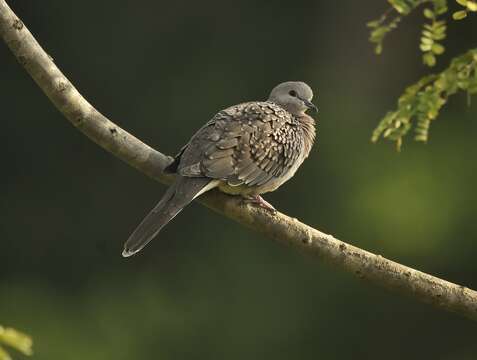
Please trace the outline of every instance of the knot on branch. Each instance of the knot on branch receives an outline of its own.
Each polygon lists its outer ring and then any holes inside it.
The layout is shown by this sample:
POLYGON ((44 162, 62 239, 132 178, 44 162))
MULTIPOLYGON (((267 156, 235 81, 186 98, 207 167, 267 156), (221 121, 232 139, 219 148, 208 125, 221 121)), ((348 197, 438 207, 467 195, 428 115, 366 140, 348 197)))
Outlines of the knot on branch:
POLYGON ((63 79, 60 78, 57 82, 57 88, 59 92, 64 92, 68 87, 68 82, 63 79))
POLYGON ((17 30, 21 30, 24 26, 22 21, 18 18, 13 21, 12 27, 17 30))

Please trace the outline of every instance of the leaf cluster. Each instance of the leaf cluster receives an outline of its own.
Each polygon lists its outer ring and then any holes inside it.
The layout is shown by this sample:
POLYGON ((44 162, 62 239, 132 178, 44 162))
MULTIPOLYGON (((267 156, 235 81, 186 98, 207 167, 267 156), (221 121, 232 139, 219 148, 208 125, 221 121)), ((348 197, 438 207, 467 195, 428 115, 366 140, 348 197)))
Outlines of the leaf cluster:
POLYGON ((425 8, 423 12, 425 17, 430 20, 430 23, 424 23, 422 33, 420 44, 420 49, 423 53, 422 57, 424 64, 431 67, 436 64, 436 56, 444 53, 445 49, 443 45, 439 42, 445 39, 446 35, 446 22, 443 20, 438 20, 437 17, 447 11, 447 7, 444 6, 440 7, 436 7, 435 9, 425 8))
MULTIPOLYGON (((477 49, 473 49, 462 55, 454 58, 448 68, 438 74, 432 74, 424 77, 414 84, 408 87, 398 101, 397 109, 387 113, 373 132, 372 141, 375 142, 382 137, 396 142, 397 148, 401 148, 403 138, 414 125, 415 141, 427 142, 430 124, 438 115, 442 106, 446 104, 448 97, 461 90, 467 92, 468 98, 472 95, 477 93, 477 77, 476 73, 477 55, 477 49)), ((422 59, 425 66, 433 67, 437 62, 437 56, 445 52, 445 48, 442 42, 446 37, 447 24, 443 17, 448 11, 447 0, 388 0, 391 6, 379 19, 370 22, 366 25, 371 29, 370 40, 375 46, 375 52, 378 54, 382 52, 383 42, 387 34, 396 29, 403 16, 409 15, 413 11, 420 6, 424 5, 423 14, 426 21, 423 25, 419 47, 422 53, 422 59)), ((457 20, 467 17, 468 13, 477 13, 477 0, 454 0, 462 9, 453 13, 452 17, 457 20)))
POLYGON ((448 11, 447 0, 389 0, 391 6, 379 19, 366 23, 371 30, 370 35, 370 41, 375 44, 375 50, 376 54, 380 54, 383 49, 383 43, 387 34, 396 29, 403 16, 409 15, 413 11, 422 5, 426 6, 423 11, 423 15, 429 21, 423 25, 421 35, 420 48, 423 53, 422 56, 423 62, 428 66, 434 66, 436 63, 436 56, 444 53, 445 49, 441 42, 446 38, 446 31, 447 27, 445 19, 439 19, 448 11))
POLYGON ((408 133, 414 124, 414 138, 416 141, 427 142, 429 129, 431 123, 438 115, 442 107, 447 101, 449 96, 454 94, 459 91, 465 91, 469 96, 477 94, 477 49, 472 49, 466 53, 453 59, 449 67, 440 73, 426 76, 405 90, 404 94, 399 98, 396 110, 388 112, 380 122, 374 131, 372 137, 372 141, 375 142, 382 137, 396 142, 397 148, 400 149, 403 137, 408 133))
POLYGON ((457 3, 463 7, 464 8, 460 10, 453 13, 452 17, 456 20, 460 20, 466 18, 469 12, 477 12, 477 1, 473 0, 456 0, 457 3))

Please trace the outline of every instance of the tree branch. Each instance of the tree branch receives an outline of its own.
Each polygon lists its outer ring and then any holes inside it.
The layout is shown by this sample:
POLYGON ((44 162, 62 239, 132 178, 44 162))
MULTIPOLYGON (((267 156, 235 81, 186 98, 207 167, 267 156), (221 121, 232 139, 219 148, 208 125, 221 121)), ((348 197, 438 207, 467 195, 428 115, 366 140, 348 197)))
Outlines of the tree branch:
MULTIPOLYGON (((228 217, 245 226, 262 233, 280 242, 310 253, 327 262, 360 278, 391 290, 400 292, 411 297, 441 309, 457 313, 472 320, 477 320, 477 292, 394 262, 338 240, 282 213, 271 214, 265 210, 255 207, 244 206, 239 198, 213 191, 202 196, 199 201, 211 209, 228 217)), ((71 123, 96 143, 138 170, 163 183, 171 183, 172 177, 163 174, 162 170, 170 162, 171 158, 153 149, 113 123, 88 103, 56 66, 53 61, 41 47, 23 23, 8 6, 4 0, 0 0, 0 35, 21 64, 58 109, 71 123)))

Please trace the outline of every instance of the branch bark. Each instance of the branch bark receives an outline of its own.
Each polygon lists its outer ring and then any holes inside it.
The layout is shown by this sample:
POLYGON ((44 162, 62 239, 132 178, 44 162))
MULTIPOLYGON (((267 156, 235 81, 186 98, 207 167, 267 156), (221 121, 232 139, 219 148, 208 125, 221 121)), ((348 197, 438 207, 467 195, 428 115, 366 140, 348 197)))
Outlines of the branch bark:
MULTIPOLYGON (((477 292, 408 267, 348 244, 279 212, 274 215, 260 208, 244 206, 242 201, 236 197, 225 195, 215 190, 202 196, 199 201, 206 206, 245 226, 262 233, 275 240, 314 255, 323 260, 362 279, 393 291, 396 291, 441 309, 453 312, 473 320, 477 320, 477 292)), ((165 166, 170 162, 171 158, 153 149, 112 122, 94 108, 62 73, 38 43, 23 23, 8 6, 4 0, 0 0, 0 35, 20 63, 63 115, 77 128, 96 143, 114 155, 140 171, 162 183, 170 183, 173 178, 162 173, 165 166)))

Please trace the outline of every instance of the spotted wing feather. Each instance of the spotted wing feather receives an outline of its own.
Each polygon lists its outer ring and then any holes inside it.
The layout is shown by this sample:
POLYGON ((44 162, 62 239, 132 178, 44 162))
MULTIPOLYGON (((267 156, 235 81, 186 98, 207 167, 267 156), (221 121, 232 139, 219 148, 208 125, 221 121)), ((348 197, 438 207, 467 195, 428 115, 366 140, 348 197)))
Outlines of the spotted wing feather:
POLYGON ((301 148, 301 138, 300 129, 295 118, 281 107, 271 102, 253 102, 234 106, 220 112, 194 135, 190 141, 181 151, 176 158, 177 172, 183 176, 190 177, 206 177, 223 180, 232 186, 246 185, 251 186, 261 186, 275 178, 282 176, 298 159, 301 148))

